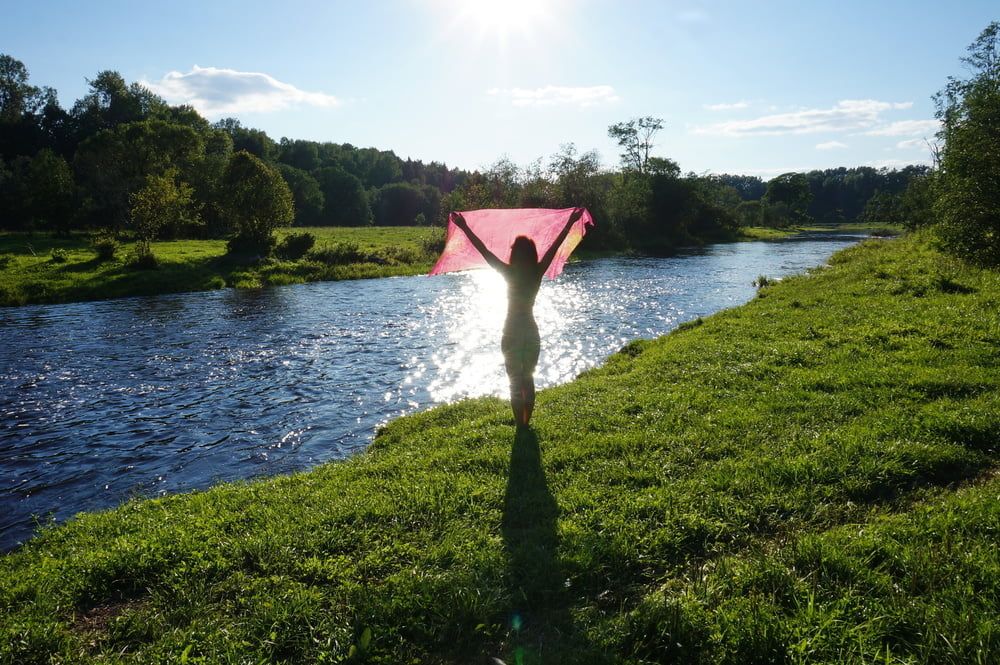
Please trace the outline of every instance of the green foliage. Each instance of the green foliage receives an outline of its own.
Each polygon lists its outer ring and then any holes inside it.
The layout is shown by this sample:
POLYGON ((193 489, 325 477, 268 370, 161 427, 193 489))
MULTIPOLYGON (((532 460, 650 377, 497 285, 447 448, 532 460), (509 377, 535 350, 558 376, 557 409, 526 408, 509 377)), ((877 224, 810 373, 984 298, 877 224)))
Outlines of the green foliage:
POLYGON ((423 214, 425 218, 436 218, 439 214, 439 202, 434 200, 429 201, 424 188, 406 183, 394 183, 386 185, 375 191, 372 203, 375 224, 379 226, 405 226, 414 225, 418 215, 423 214))
POLYGON ((74 163, 81 182, 88 190, 91 198, 91 219, 98 225, 107 225, 115 229, 126 229, 130 221, 131 197, 145 186, 150 176, 160 176, 175 169, 180 179, 187 180, 204 152, 202 138, 190 128, 157 120, 146 120, 121 124, 89 137, 78 149, 74 163))
POLYGON ((302 258, 315 245, 316 237, 312 234, 307 232, 287 234, 278 244, 275 252, 278 257, 289 260, 296 260, 302 258))
POLYGON ((149 243, 165 228, 180 228, 197 221, 191 211, 192 201, 192 188, 184 182, 177 182, 177 169, 169 169, 160 175, 149 175, 144 186, 131 196, 131 227, 142 247, 140 254, 149 254, 149 243))
POLYGON ((360 179, 338 166, 324 167, 314 173, 325 202, 322 217, 323 223, 338 226, 363 226, 372 224, 372 214, 367 194, 360 179))
POLYGON ((156 270, 159 266, 159 262, 152 249, 151 245, 148 241, 138 240, 135 245, 126 262, 126 265, 133 270, 156 270))
POLYGON ((945 89, 936 96, 939 118, 943 122, 940 137, 945 140, 940 152, 940 169, 934 210, 939 222, 939 234, 945 246, 955 254, 984 265, 1000 265, 1000 22, 992 22, 969 48, 969 55, 962 59, 972 74, 966 79, 950 79, 945 89))
POLYGON ((284 164, 279 164, 279 169, 292 194, 295 211, 295 224, 299 226, 307 226, 319 223, 322 219, 325 202, 325 198, 317 180, 307 172, 284 164))
POLYGON ((113 260, 118 250, 119 244, 116 239, 112 236, 104 234, 96 236, 92 241, 92 246, 96 256, 95 257, 98 262, 105 262, 113 260))
POLYGON ((241 151, 234 154, 226 170, 223 180, 225 193, 223 210, 236 234, 230 244, 231 250, 237 253, 250 253, 269 254, 274 245, 273 233, 277 228, 290 225, 294 216, 291 192, 279 172, 248 152, 241 151))
POLYGON ((690 324, 666 338, 633 343, 575 381, 540 393, 532 431, 517 436, 504 401, 493 398, 462 401, 396 420, 383 429, 365 453, 305 473, 218 486, 206 491, 130 502, 115 510, 79 516, 0 558, 0 660, 7 662, 176 662, 187 652, 189 662, 336 662, 351 656, 384 663, 555 662, 578 663, 989 663, 1000 648, 999 450, 1000 396, 996 339, 1000 274, 973 268, 932 250, 919 234, 900 241, 869 242, 834 256, 829 267, 767 287, 767 297, 690 324))
MULTIPOLYGON (((798 173, 787 173, 776 177, 768 182, 767 190, 762 200, 765 204, 777 210, 788 210, 787 217, 789 222, 804 223, 809 221, 807 209, 812 198, 808 180, 804 174, 798 173)), ((778 226, 782 224, 767 224, 778 226)))
MULTIPOLYGON (((627 171, 631 170, 643 174, 649 173, 650 159, 650 152, 654 146, 653 140, 655 136, 663 127, 663 119, 648 116, 634 118, 628 121, 616 123, 608 128, 608 136, 616 141, 623 152, 620 154, 622 168, 627 171)), ((672 171, 668 160, 659 159, 656 163, 657 171, 672 171)), ((679 173, 678 168, 676 173, 665 173, 665 175, 675 175, 679 173)))
MULTIPOLYGON (((444 236, 440 228, 395 227, 389 228, 365 227, 359 228, 314 227, 307 229, 278 229, 278 238, 303 232, 311 233, 322 246, 353 242, 362 258, 358 262, 329 265, 310 258, 309 254, 297 260, 247 262, 244 256, 227 256, 227 242, 220 240, 154 240, 149 246, 156 259, 156 271, 123 271, 121 262, 95 260, 95 250, 90 234, 0 233, 0 306, 45 302, 65 302, 235 287, 258 287, 270 284, 285 284, 324 280, 354 279, 427 273, 440 252, 427 249, 444 236), (66 262, 59 264, 49 261, 53 248, 65 253, 66 262)), ((124 262, 127 266, 136 256, 131 250, 124 262)), ((102 235, 113 247, 118 246, 111 236, 102 235)))
POLYGON ((30 227, 66 231, 70 228, 74 212, 76 188, 72 172, 66 160, 49 149, 42 149, 31 160, 27 167, 25 190, 26 198, 22 204, 31 220, 30 227))

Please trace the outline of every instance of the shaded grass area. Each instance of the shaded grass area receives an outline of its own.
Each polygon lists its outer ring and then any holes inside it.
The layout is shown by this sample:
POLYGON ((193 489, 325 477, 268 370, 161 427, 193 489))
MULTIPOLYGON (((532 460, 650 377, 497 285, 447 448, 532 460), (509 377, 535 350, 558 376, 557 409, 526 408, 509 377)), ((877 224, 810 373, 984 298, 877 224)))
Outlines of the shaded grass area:
POLYGON ((835 255, 828 267, 763 288, 752 303, 685 326, 659 340, 637 341, 570 384, 540 392, 533 430, 517 434, 501 399, 469 400, 400 419, 385 427, 366 453, 304 473, 124 505, 49 529, 0 561, 0 658, 5 662, 489 662, 756 663, 987 663, 1000 651, 1000 478, 997 474, 1000 417, 1000 274, 973 270, 935 252, 918 238, 868 242, 835 255))
POLYGON ((378 277, 417 274, 428 271, 439 251, 433 243, 443 232, 439 229, 420 227, 388 227, 344 228, 319 227, 283 229, 278 233, 279 239, 290 233, 311 232, 316 238, 316 248, 302 259, 291 261, 272 259, 261 261, 227 256, 225 240, 186 240, 153 242, 152 250, 158 261, 157 269, 137 269, 129 265, 130 245, 123 244, 112 261, 99 261, 87 235, 56 236, 51 234, 0 233, 0 305, 67 302, 234 287, 257 287, 313 281, 378 277))

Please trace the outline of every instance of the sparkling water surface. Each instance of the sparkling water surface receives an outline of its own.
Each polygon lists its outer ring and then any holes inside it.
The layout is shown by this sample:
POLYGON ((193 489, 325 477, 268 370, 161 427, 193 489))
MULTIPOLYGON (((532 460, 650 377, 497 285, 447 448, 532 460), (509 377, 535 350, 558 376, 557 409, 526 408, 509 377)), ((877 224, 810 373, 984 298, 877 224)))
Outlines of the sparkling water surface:
MULTIPOLYGON (((378 424, 403 414, 469 396, 504 395, 507 387, 499 345, 506 304, 505 284, 492 270, 458 274, 319 283, 254 290, 228 290, 61 305, 0 308, 0 549, 9 549, 30 536, 36 524, 118 504, 124 499, 207 487, 213 482, 295 471, 363 450, 378 424)), ((836 250, 859 240, 857 236, 838 235, 774 242, 723 244, 671 258, 613 258, 571 263, 557 280, 542 283, 535 310, 543 344, 535 382, 541 388, 569 381, 633 339, 664 334, 682 322, 750 300, 756 276, 782 277, 820 265, 836 250)))

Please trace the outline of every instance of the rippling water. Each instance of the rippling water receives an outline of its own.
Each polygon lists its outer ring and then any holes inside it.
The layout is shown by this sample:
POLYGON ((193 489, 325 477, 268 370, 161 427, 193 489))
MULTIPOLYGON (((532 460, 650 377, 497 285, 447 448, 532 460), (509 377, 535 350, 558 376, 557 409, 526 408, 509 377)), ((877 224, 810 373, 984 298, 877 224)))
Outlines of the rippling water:
MULTIPOLYGON (((499 343, 507 296, 502 279, 490 270, 442 276, 317 283, 259 290, 229 290, 65 305, 0 308, 0 548, 8 549, 30 535, 35 523, 118 504, 123 499, 206 487, 213 482, 292 471, 346 456, 364 447, 379 422, 437 403, 483 394, 505 395, 506 383, 499 343)), ((535 380, 540 388, 566 382, 633 339, 664 334, 678 323, 750 300, 756 275, 782 276, 822 264, 833 251, 859 238, 841 236, 788 242, 727 244, 669 259, 613 258, 569 264, 560 279, 542 284, 535 310, 544 346, 535 380)))

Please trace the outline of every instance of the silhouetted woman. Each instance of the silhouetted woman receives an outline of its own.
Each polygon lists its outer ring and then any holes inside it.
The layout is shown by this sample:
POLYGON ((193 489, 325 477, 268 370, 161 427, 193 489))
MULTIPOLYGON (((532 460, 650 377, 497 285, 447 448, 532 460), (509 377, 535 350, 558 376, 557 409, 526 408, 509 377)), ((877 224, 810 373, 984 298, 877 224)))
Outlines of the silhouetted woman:
POLYGON ((543 277, 575 222, 583 216, 584 208, 577 208, 544 256, 539 261, 535 243, 527 236, 518 236, 512 245, 510 263, 505 263, 492 253, 472 231, 460 213, 455 213, 454 224, 465 233, 469 240, 490 266, 502 274, 508 285, 508 310, 502 336, 501 347, 510 384, 511 406, 516 424, 520 427, 527 426, 530 420, 535 402, 534 371, 538 360, 540 348, 540 337, 533 313, 533 305, 543 277))

